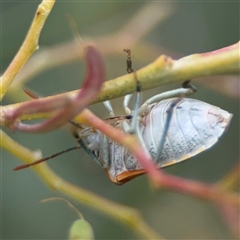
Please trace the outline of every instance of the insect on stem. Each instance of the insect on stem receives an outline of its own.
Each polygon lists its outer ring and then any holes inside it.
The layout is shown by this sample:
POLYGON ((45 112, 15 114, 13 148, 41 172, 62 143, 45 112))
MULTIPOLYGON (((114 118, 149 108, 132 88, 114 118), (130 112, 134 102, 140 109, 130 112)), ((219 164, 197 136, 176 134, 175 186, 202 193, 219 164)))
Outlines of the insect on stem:
MULTIPOLYGON (((132 94, 125 95, 123 105, 126 115, 124 116, 115 116, 110 102, 104 105, 110 114, 110 118, 104 120, 109 124, 127 133, 136 135, 146 153, 151 155, 158 168, 166 167, 183 161, 198 154, 214 145, 227 128, 233 115, 226 111, 207 103, 194 99, 185 98, 185 96, 193 93, 197 90, 188 80, 183 83, 181 88, 158 94, 148 99, 140 106, 141 83, 132 67, 131 53, 130 49, 124 49, 127 55, 127 72, 134 78, 136 85, 136 97, 133 110, 128 107, 132 94)), ((146 171, 132 154, 123 146, 110 139, 100 131, 91 126, 85 126, 70 120, 71 124, 75 126, 73 134, 79 145, 54 154, 48 157, 26 164, 16 167, 15 171, 29 167, 48 160, 67 152, 82 147, 91 158, 101 167, 106 170, 110 180, 116 184, 120 185, 132 179, 145 173, 146 171)))

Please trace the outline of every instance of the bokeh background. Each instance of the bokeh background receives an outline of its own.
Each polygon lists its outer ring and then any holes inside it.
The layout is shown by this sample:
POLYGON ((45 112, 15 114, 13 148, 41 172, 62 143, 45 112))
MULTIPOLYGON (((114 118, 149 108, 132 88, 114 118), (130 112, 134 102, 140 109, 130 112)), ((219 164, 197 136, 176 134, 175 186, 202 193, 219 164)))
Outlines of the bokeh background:
MULTIPOLYGON (((49 164, 55 172, 65 179, 104 197, 140 210, 144 218, 151 226, 168 239, 231 239, 232 236, 218 211, 209 203, 169 191, 157 191, 151 188, 146 176, 141 176, 122 186, 116 186, 108 180, 104 170, 100 169, 87 155, 83 150, 76 150, 52 160, 49 164)), ((221 48, 236 43, 239 38, 239 2, 223 1, 219 2, 213 1, 180 1, 174 3, 175 12, 171 16, 155 26, 142 40, 160 50, 139 57, 139 50, 135 45, 131 46, 133 58, 134 69, 138 69, 153 61, 161 54, 170 54, 175 58, 199 52, 205 52, 221 48)), ((11 170, 22 162, 4 150, 1 150, 1 203, 2 239, 65 239, 70 225, 78 217, 63 202, 38 203, 43 199, 56 196, 68 198, 49 189, 31 169, 15 172, 11 170)), ((239 158, 239 101, 238 96, 239 86, 237 77, 230 76, 221 79, 215 78, 202 79, 194 83, 199 90, 193 97, 218 106, 234 114, 231 124, 227 132, 213 148, 186 162, 164 169, 170 174, 209 183, 216 182, 235 166, 239 158)), ((45 25, 40 38, 40 50, 46 48, 50 49, 57 45, 72 41, 73 36, 65 14, 69 14, 76 22, 82 36, 93 39, 113 33, 128 23, 130 18, 149 1, 113 1, 109 2, 101 1, 57 1, 45 25)), ((26 34, 37 7, 40 1, 1 1, 1 73, 5 70, 18 50, 26 34)), ((82 81, 84 74, 84 65, 79 59, 60 66, 54 67, 41 72, 32 78, 26 85, 40 95, 45 96, 77 89, 82 81)), ((75 145, 75 141, 66 128, 43 134, 30 134, 6 131, 10 136, 23 145, 33 150, 41 149, 45 157, 51 154, 75 145)), ((130 230, 94 211, 70 199, 70 200, 81 212, 94 229, 96 239, 139 239, 130 230)), ((125 56, 122 50, 127 47, 123 41, 119 43, 119 53, 104 56, 107 68, 107 79, 111 79, 125 74, 125 56)), ((177 84, 144 92, 144 99, 160 92, 178 87, 177 84)), ((104 118, 109 116, 101 104, 97 104, 90 107, 97 115, 104 118)), ((123 114, 121 98, 112 101, 116 113, 123 114)), ((17 96, 13 99, 8 95, 4 100, 4 104, 16 102, 17 96)))

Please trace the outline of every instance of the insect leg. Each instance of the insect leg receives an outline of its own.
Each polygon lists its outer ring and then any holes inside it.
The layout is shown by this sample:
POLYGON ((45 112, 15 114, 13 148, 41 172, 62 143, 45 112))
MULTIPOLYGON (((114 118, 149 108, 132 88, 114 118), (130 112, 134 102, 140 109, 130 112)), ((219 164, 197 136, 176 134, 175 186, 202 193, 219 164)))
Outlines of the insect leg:
MULTIPOLYGON (((126 68, 127 73, 132 73, 134 71, 132 67, 131 52, 131 50, 129 49, 124 49, 123 51, 127 53, 127 57, 126 61, 127 65, 127 70, 126 68)), ((128 106, 131 99, 133 95, 134 94, 129 94, 124 97, 123 106, 125 111, 127 115, 130 115, 132 112, 130 108, 128 106)))
POLYGON ((190 81, 185 81, 183 85, 184 87, 177 89, 172 90, 161 93, 154 96, 145 101, 141 107, 140 106, 139 113, 140 115, 144 115, 148 109, 148 106, 153 103, 159 102, 167 98, 178 97, 182 97, 184 96, 194 94, 192 93, 196 92, 195 88, 188 82, 190 81))
POLYGON ((132 133, 132 134, 136 133, 136 130, 138 126, 138 112, 141 102, 141 95, 140 91, 141 89, 139 81, 138 82, 136 72, 134 72, 134 76, 136 81, 136 96, 134 106, 134 110, 132 111, 130 111, 132 115, 132 120, 130 125, 125 121, 123 121, 124 125, 123 124, 123 129, 125 132, 132 133), (128 125, 130 126, 127 126, 128 125))
POLYGON ((132 134, 136 134, 140 142, 143 149, 147 152, 148 152, 147 148, 140 132, 139 125, 139 116, 138 112, 141 102, 141 88, 140 83, 137 78, 136 72, 134 72, 134 76, 136 81, 136 97, 134 105, 134 109, 132 113, 132 119, 131 124, 128 124, 127 121, 123 121, 122 126, 123 131, 132 134))
POLYGON ((128 106, 130 101, 133 95, 134 94, 129 94, 124 97, 123 106, 126 114, 129 115, 133 112, 131 110, 128 106))
POLYGON ((188 88, 192 90, 193 92, 193 93, 197 91, 196 87, 190 83, 192 81, 190 80, 186 80, 188 81, 183 82, 182 87, 184 88, 188 88))
POLYGON ((135 73, 132 67, 131 54, 131 53, 130 49, 124 49, 123 51, 127 53, 127 59, 126 61, 127 65, 127 69, 126 69, 128 73, 133 73, 136 83, 136 97, 134 106, 134 110, 132 112, 128 106, 133 94, 126 95, 124 99, 123 106, 127 115, 132 114, 132 119, 131 124, 128 124, 127 121, 123 121, 122 129, 126 132, 132 134, 136 134, 141 144, 145 151, 147 151, 147 149, 140 132, 139 125, 138 113, 141 102, 141 88, 140 83, 138 80, 136 72, 135 73))
POLYGON ((104 101, 103 104, 108 112, 109 112, 110 117, 114 117, 115 115, 110 101, 108 100, 106 101, 104 101))

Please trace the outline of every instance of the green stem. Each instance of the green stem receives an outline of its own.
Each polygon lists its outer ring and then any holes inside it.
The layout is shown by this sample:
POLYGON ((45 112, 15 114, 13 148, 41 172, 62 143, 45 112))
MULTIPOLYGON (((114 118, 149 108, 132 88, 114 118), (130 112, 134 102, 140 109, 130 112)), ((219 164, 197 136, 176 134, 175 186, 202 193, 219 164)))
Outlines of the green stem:
MULTIPOLYGON (((203 54, 195 54, 176 60, 172 60, 171 58, 164 55, 160 56, 157 60, 136 72, 142 91, 173 83, 180 83, 190 79, 210 76, 236 74, 239 73, 239 43, 235 44, 219 50, 203 54)), ((132 74, 127 74, 117 78, 107 81, 104 85, 99 95, 93 103, 101 102, 107 100, 120 97, 136 91, 136 83, 133 72, 132 74)), ((59 97, 75 97, 79 90, 77 90, 47 97, 50 99, 54 100, 59 97)), ((47 117, 50 115, 45 113, 41 113, 39 114, 26 115, 21 116, 21 120, 47 117)), ((3 108, 3 112, 21 106, 21 103, 5 106, 3 108)), ((4 126, 4 113, 0 119, 0 123, 4 126)))
MULTIPOLYGON (((32 167, 44 182, 51 188, 67 195, 75 199, 80 203, 92 209, 96 210, 102 214, 109 217, 117 222, 123 224, 127 227, 132 229, 136 233, 142 237, 146 239, 164 239, 147 224, 144 220, 141 215, 136 209, 116 203, 112 201, 106 199, 80 187, 72 184, 68 182, 61 178, 48 167, 46 163, 43 163, 32 167)), ((0 129, 0 134, 1 138, 0 145, 8 151, 22 160, 27 163, 33 162, 39 158, 39 156, 33 152, 19 144, 12 139, 4 132, 0 129)))

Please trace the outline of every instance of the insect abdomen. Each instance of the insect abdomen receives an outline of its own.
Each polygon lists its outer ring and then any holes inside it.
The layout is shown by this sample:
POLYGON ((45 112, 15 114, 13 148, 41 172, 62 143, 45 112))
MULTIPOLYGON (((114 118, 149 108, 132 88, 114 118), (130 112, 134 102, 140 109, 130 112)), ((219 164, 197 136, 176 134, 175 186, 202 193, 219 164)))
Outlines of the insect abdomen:
MULTIPOLYGON (((156 161, 160 167, 171 165, 189 158, 199 153, 212 146, 218 139, 226 129, 231 119, 232 115, 229 113, 217 107, 198 100, 184 98, 177 102, 177 104, 173 109, 173 113, 171 118, 169 127, 160 157, 156 161)), ((150 106, 152 109, 144 119, 143 127, 141 128, 144 141, 152 156, 155 158, 165 125, 168 110, 170 110, 170 105, 177 99, 167 99, 157 103, 154 107, 150 106)))

